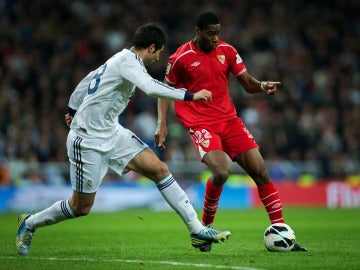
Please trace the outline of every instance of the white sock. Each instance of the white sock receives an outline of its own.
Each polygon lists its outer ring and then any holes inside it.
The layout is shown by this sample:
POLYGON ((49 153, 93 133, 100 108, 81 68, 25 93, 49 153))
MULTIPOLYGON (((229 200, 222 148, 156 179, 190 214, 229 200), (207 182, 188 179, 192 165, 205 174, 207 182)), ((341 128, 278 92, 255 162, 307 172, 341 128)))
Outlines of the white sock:
POLYGON ((57 223, 64 220, 74 218, 75 216, 73 213, 72 209, 70 207, 68 200, 61 200, 63 201, 58 201, 49 207, 40 212, 31 215, 25 222, 26 226, 30 229, 35 231, 38 227, 41 227, 57 223))
POLYGON ((183 220, 189 231, 196 234, 200 232, 203 228, 203 226, 199 220, 197 214, 184 190, 181 188, 171 174, 166 177, 158 182, 157 186, 160 192, 165 199, 168 203, 180 216, 183 220))

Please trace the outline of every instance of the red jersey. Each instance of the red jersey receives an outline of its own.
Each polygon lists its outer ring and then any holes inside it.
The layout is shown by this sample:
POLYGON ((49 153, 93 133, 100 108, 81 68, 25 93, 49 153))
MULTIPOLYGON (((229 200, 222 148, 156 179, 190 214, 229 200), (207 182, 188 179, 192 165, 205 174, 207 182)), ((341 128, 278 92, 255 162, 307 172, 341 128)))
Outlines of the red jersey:
POLYGON ((189 41, 179 47, 175 53, 170 56, 165 78, 169 84, 173 85, 177 88, 185 88, 189 91, 194 93, 204 89, 206 89, 212 92, 212 101, 188 102, 182 102, 174 101, 175 110, 179 119, 187 129, 197 126, 205 126, 208 124, 214 124, 236 118, 237 116, 236 109, 230 98, 228 83, 230 72, 236 77, 247 70, 241 58, 235 48, 220 40, 216 49, 207 54, 197 49, 193 41, 189 41))

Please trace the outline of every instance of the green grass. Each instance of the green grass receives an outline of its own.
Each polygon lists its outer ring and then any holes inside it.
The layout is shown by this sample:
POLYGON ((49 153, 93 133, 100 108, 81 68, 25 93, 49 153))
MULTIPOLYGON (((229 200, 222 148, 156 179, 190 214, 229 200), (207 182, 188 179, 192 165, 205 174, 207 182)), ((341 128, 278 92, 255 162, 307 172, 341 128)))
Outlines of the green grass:
POLYGON ((208 269, 326 269, 360 269, 360 209, 333 210, 314 208, 286 208, 284 214, 287 222, 295 231, 298 242, 309 249, 309 252, 268 252, 263 246, 262 235, 269 222, 264 210, 261 208, 245 210, 219 210, 216 220, 217 229, 229 229, 233 234, 228 241, 214 245, 211 253, 202 253, 191 247, 188 233, 180 218, 174 212, 155 212, 145 209, 130 210, 113 213, 91 213, 89 216, 38 229, 33 239, 29 256, 18 256, 15 246, 15 238, 17 227, 17 214, 13 213, 0 214, 0 269, 24 269, 28 270, 37 269, 135 269, 175 269, 179 270, 208 269))

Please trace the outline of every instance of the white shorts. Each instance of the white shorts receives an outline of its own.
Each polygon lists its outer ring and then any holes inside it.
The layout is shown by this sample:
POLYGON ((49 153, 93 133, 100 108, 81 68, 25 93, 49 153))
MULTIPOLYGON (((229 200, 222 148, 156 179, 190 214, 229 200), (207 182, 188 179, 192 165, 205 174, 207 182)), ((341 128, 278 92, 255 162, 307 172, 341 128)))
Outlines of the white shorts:
POLYGON ((141 140, 131 131, 119 125, 119 128, 114 136, 108 139, 90 138, 80 132, 76 132, 75 130, 70 130, 67 139, 67 152, 70 163, 70 178, 73 190, 78 192, 87 193, 92 193, 97 191, 109 167, 121 176, 128 171, 126 167, 133 158, 149 146, 141 140))

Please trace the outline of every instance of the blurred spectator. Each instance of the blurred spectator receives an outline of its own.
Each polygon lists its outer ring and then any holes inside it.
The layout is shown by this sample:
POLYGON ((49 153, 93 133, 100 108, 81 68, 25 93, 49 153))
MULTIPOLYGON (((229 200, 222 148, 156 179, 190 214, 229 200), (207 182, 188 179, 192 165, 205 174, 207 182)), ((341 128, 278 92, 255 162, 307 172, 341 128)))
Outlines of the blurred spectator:
MULTIPOLYGON (((237 109, 260 145, 264 158, 269 162, 273 161, 273 172, 278 177, 289 176, 278 167, 278 163, 290 161, 320 162, 321 166, 318 177, 343 177, 349 174, 359 174, 360 146, 360 46, 360 2, 355 0, 337 1, 264 1, 203 0, 197 1, 184 0, 174 5, 171 1, 155 0, 145 4, 135 0, 113 1, 73 1, 59 0, 55 2, 42 0, 30 2, 17 0, 0 0, 0 160, 5 161, 21 160, 30 162, 35 157, 38 162, 68 161, 64 148, 67 131, 63 118, 69 96, 78 81, 90 70, 129 43, 128 35, 145 21, 157 21, 164 25, 168 35, 168 43, 164 54, 158 63, 148 71, 159 80, 163 80, 167 58, 179 45, 194 36, 194 32, 189 31, 197 14, 205 10, 215 10, 225 28, 222 39, 236 46, 252 74, 259 79, 273 78, 283 82, 283 86, 275 97, 269 97, 265 95, 249 96, 235 85, 231 89, 237 109)), ((179 128, 176 118, 169 114, 168 153, 159 153, 163 159, 193 160, 199 158, 187 149, 190 143, 183 129, 179 128)), ((137 127, 137 132, 152 146, 150 132, 155 127, 153 117, 154 111, 149 111, 149 106, 156 110, 156 103, 139 107, 129 106, 127 113, 120 121, 137 127)), ((289 164, 293 176, 298 175, 289 164)), ((299 173, 304 169, 297 168, 299 173)))

